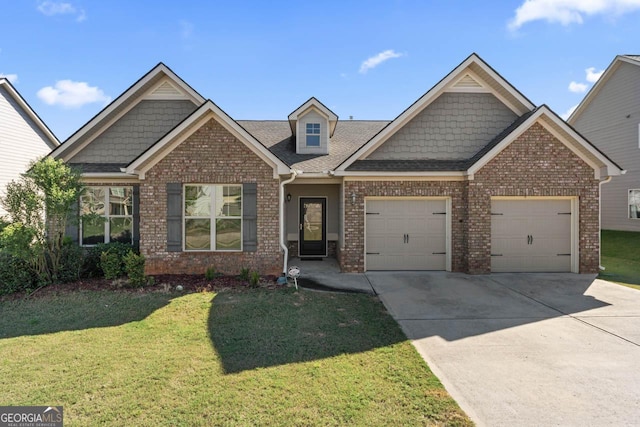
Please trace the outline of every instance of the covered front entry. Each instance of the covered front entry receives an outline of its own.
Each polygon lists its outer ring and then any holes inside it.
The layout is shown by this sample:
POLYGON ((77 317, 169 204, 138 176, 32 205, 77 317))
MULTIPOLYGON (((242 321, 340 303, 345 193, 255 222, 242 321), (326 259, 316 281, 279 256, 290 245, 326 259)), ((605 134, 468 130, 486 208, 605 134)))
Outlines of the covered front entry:
POLYGON ((448 217, 447 200, 443 198, 437 199, 408 199, 393 198, 389 199, 367 199, 366 204, 365 231, 365 264, 367 270, 447 270, 447 228, 448 217))
POLYGON ((299 209, 299 257, 320 256, 327 256, 327 248, 326 213, 327 199, 318 197, 311 198, 301 197, 299 209))
POLYGON ((573 213, 571 199, 496 199, 492 200, 491 241, 491 272, 571 272, 574 253, 572 241, 573 213))

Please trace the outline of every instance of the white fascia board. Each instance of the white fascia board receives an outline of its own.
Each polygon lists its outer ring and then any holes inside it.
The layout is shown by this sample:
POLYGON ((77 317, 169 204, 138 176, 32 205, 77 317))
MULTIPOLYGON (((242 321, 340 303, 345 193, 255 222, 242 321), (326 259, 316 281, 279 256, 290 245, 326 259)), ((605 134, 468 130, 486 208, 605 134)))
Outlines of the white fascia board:
POLYGON ((640 66, 640 62, 636 61, 621 55, 617 55, 602 75, 575 109, 567 120, 569 124, 573 125, 584 111, 586 107, 590 104, 592 100, 620 66, 622 62, 638 66, 640 66))
MULTIPOLYGON (((57 158, 62 156, 64 152, 69 150, 75 143, 91 129, 99 125, 101 121, 115 110, 135 96, 142 98, 144 94, 138 93, 141 89, 159 74, 162 73, 170 78, 174 84, 178 85, 183 90, 190 96, 196 105, 204 103, 205 99, 186 84, 174 73, 167 67, 164 64, 160 63, 139 80, 132 86, 88 122, 77 132, 73 135, 53 153, 53 157, 57 158)), ((136 104, 134 103, 131 107, 109 122, 109 125, 119 118, 136 104)), ((101 133, 99 132, 96 137, 101 133)))
POLYGON ((273 167, 274 171, 274 178, 290 173, 290 168, 270 152, 258 141, 209 100, 205 103, 188 118, 166 135, 137 159, 132 162, 124 169, 126 173, 139 175, 142 180, 146 172, 156 164, 206 122, 212 118, 216 120, 239 140, 243 142, 257 155, 273 167))
POLYGON ((36 125, 45 135, 49 140, 52 150, 61 144, 57 138, 44 123, 19 93, 8 80, 4 78, 0 78, 0 86, 3 86, 23 110, 36 125))

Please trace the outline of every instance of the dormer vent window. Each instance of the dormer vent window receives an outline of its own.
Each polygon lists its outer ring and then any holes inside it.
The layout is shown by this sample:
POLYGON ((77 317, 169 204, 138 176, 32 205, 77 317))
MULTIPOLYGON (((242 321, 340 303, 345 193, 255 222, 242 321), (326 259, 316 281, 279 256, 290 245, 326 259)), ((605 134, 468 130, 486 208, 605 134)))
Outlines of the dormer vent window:
POLYGON ((306 123, 306 147, 320 147, 320 123, 306 123))

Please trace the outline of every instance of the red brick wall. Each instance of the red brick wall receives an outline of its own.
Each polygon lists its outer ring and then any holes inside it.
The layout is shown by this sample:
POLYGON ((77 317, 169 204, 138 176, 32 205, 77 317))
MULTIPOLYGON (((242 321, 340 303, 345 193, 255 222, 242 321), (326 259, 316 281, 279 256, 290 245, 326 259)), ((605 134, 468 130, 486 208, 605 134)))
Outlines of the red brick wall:
POLYGON ((474 180, 469 181, 469 273, 490 273, 491 234, 490 197, 496 196, 579 196, 579 240, 580 256, 579 265, 580 273, 596 273, 598 269, 598 208, 598 182, 594 177, 594 170, 538 123, 536 123, 475 174, 474 180))
POLYGON ((146 177, 140 184, 140 251, 147 258, 146 274, 169 274, 174 273, 201 274, 209 267, 214 267, 218 271, 228 274, 237 274, 241 268, 251 268, 263 273, 277 274, 281 270, 282 258, 279 245, 278 198, 278 180, 273 178, 273 169, 213 119, 205 124, 146 173, 146 177), (166 184, 171 182, 190 183, 236 183, 257 182, 257 226, 258 244, 256 252, 166 252, 167 233, 166 226, 166 184))

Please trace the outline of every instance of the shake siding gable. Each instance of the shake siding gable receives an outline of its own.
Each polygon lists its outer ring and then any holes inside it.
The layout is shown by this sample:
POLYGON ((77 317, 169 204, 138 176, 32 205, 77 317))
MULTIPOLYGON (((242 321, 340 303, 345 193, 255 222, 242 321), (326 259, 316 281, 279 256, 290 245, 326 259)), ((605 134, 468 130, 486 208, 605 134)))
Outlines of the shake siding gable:
POLYGON ((370 160, 411 159, 438 159, 445 160, 470 158, 518 118, 516 114, 490 93, 444 93, 435 100, 366 158, 370 160))
MULTIPOLYGON (((273 178, 273 169, 215 120, 210 119, 165 157, 147 171, 145 179, 140 183, 140 198, 141 202, 140 223, 141 234, 140 249, 147 259, 147 274, 180 273, 201 274, 212 265, 216 270, 229 274, 238 274, 241 268, 251 268, 263 274, 278 272, 282 261, 279 246, 278 196, 278 180, 273 178), (182 186, 189 183, 216 184, 242 184, 245 195, 243 202, 243 228, 251 227, 251 217, 255 218, 255 238, 248 234, 243 235, 243 252, 189 252, 181 250, 170 251, 167 242, 168 231, 167 226, 168 199, 167 184, 182 186), (251 197, 255 199, 255 215, 251 213, 251 197), (252 196, 252 185, 255 185, 255 192, 252 196)), ((180 237, 182 240, 182 202, 180 202, 180 237)))

